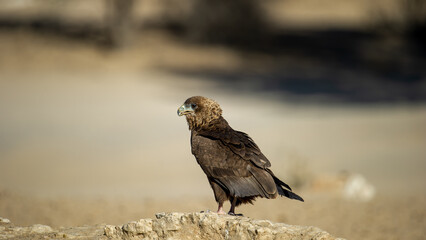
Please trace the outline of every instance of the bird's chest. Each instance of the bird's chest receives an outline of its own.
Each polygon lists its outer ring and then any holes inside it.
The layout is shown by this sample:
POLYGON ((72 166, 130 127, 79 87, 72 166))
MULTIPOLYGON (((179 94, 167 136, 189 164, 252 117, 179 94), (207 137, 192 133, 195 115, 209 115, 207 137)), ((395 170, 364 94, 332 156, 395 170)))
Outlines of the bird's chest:
POLYGON ((225 161, 227 158, 223 147, 218 140, 213 140, 193 133, 191 136, 191 146, 192 154, 196 157, 197 161, 200 165, 216 165, 218 162, 225 161))

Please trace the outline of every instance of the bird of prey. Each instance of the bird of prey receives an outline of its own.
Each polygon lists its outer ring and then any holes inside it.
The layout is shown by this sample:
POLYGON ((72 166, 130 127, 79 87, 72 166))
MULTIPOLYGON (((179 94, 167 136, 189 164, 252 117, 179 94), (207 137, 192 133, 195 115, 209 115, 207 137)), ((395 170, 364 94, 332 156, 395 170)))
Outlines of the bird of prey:
POLYGON ((222 116, 222 110, 217 102, 211 99, 200 96, 195 96, 187 99, 181 107, 177 109, 178 116, 185 116, 191 133, 191 150, 197 161, 206 175, 214 193, 215 199, 218 204, 217 214, 226 214, 223 209, 223 205, 225 201, 229 200, 231 204, 228 214, 235 215, 235 207, 247 203, 251 203, 258 197, 273 199, 280 195, 294 200, 304 201, 301 197, 294 193, 288 185, 276 177, 270 169, 271 165, 270 161, 264 156, 259 148, 256 144, 246 133, 234 130, 222 116))

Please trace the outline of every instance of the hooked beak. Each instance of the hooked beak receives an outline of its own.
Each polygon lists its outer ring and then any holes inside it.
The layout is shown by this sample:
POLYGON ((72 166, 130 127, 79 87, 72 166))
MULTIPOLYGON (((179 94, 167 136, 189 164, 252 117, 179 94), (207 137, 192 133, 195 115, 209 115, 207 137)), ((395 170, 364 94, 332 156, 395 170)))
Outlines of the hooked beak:
POLYGON ((194 109, 190 106, 192 105, 186 104, 185 104, 180 107, 179 108, 177 111, 178 116, 181 116, 189 114, 194 112, 194 109))

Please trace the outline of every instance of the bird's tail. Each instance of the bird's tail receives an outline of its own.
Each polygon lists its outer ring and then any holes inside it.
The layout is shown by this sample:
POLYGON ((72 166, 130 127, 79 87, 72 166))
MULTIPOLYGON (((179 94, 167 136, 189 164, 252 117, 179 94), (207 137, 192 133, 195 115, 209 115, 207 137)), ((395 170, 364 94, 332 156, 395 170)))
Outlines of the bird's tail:
POLYGON ((276 184, 277 186, 277 188, 279 195, 287 197, 291 199, 299 200, 300 201, 304 202, 304 199, 295 193, 291 191, 285 189, 280 186, 281 185, 276 184))
POLYGON ((298 200, 304 202, 304 199, 292 191, 290 187, 285 183, 279 179, 272 173, 271 174, 272 176, 276 185, 278 192, 279 195, 284 196, 288 198, 298 200))

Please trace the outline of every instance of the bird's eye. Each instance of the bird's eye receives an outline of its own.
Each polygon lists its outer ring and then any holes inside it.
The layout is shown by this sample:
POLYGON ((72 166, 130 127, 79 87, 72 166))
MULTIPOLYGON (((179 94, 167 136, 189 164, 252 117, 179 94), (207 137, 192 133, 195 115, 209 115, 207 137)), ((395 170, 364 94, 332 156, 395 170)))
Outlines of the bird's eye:
POLYGON ((191 103, 191 108, 194 109, 198 106, 197 105, 193 103, 192 105, 191 103))

